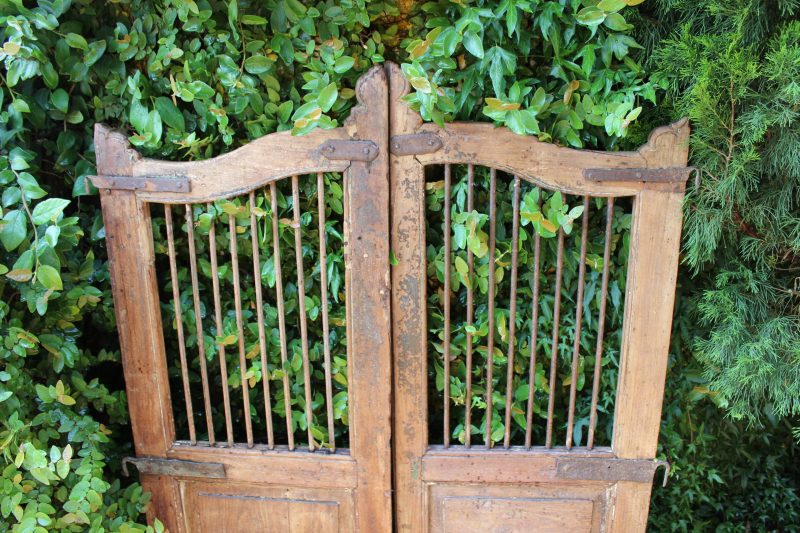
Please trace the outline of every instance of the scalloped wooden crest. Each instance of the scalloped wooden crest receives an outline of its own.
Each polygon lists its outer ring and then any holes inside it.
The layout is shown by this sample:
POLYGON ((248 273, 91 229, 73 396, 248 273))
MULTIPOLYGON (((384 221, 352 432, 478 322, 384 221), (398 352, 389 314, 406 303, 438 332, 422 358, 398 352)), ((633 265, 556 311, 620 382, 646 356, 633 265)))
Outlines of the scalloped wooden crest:
POLYGON ((450 123, 443 128, 424 122, 401 98, 412 90, 398 64, 388 63, 382 66, 374 66, 359 79, 356 86, 357 103, 341 127, 330 130, 315 130, 303 137, 291 137, 288 131, 270 134, 208 160, 185 162, 160 161, 144 158, 132 148, 125 133, 101 124, 95 124, 95 146, 98 174, 125 176, 183 176, 192 181, 192 193, 141 192, 143 200, 175 202, 202 201, 239 194, 290 175, 321 171, 344 171, 349 163, 326 161, 319 148, 330 139, 371 140, 384 147, 389 139, 361 138, 380 135, 369 127, 373 120, 370 115, 387 109, 386 93, 388 89, 394 120, 402 121, 402 131, 409 133, 427 132, 437 134, 444 142, 444 148, 437 153, 417 157, 422 164, 461 163, 490 164, 498 169, 518 174, 540 184, 568 191, 602 195, 634 194, 637 188, 613 186, 589 189, 579 181, 581 169, 592 167, 605 168, 656 168, 685 167, 688 154, 689 123, 686 118, 652 130, 646 143, 633 152, 600 152, 573 149, 540 142, 536 137, 524 137, 513 134, 506 128, 496 128, 488 123, 450 123), (274 153, 282 153, 282 158, 274 158, 274 153))

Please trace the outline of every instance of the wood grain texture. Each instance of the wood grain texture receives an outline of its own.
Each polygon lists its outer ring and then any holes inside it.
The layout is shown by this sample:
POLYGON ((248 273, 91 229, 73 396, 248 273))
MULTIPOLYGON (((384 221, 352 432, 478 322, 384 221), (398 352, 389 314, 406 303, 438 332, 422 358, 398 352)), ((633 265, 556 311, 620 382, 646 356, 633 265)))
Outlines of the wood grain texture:
MULTIPOLYGON (((140 202, 132 191, 102 191, 101 195, 110 273, 134 443, 137 455, 163 457, 174 439, 174 427, 163 336, 153 332, 163 332, 154 267, 155 258, 152 241, 149 205, 140 202)), ((154 494, 148 516, 151 521, 156 515, 174 532, 182 531, 181 503, 172 478, 158 476, 141 476, 143 487, 154 494)), ((110 174, 123 174, 130 171, 128 144, 109 137, 108 131, 100 127, 95 129, 95 140, 98 172, 110 174)))
POLYGON ((202 446, 192 446, 187 443, 175 443, 167 453, 167 458, 203 462, 213 462, 222 463, 225 467, 226 478, 232 482, 266 483, 277 486, 316 488, 346 488, 351 489, 357 486, 356 464, 352 458, 344 454, 312 454, 305 451, 291 451, 277 447, 271 451, 264 444, 249 448, 243 444, 225 448, 202 446))
POLYGON ((554 481, 557 477, 558 458, 589 459, 599 459, 612 460, 614 456, 610 449, 599 448, 591 451, 569 450, 563 448, 551 449, 536 447, 529 450, 524 448, 496 449, 488 452, 479 448, 461 449, 454 448, 444 449, 438 447, 430 450, 422 456, 422 465, 421 478, 426 482, 454 482, 495 484, 502 483, 532 483, 554 481))
POLYGON ((185 499, 194 512, 186 518, 187 529, 193 533, 248 533, 252 532, 287 533, 300 533, 315 532, 348 533, 353 531, 352 493, 348 491, 323 491, 311 489, 288 489, 250 484, 184 482, 181 487, 185 499))
MULTIPOLYGON (((394 424, 393 447, 395 494, 395 525, 397 532, 424 532, 427 518, 425 488, 420 477, 421 459, 427 447, 427 331, 425 225, 425 189, 424 168, 415 157, 403 157, 394 154, 390 155, 391 208, 392 218, 391 247, 397 261, 392 267, 392 308, 394 388, 394 424)), ((414 131, 423 123, 420 116, 409 109, 400 99, 410 88, 399 67, 390 63, 387 67, 390 89, 390 130, 392 137, 414 131)))
POLYGON ((345 213, 347 331, 348 373, 350 412, 350 451, 358 466, 358 487, 355 494, 356 530, 362 532, 392 532, 391 433, 391 294, 389 263, 389 181, 387 177, 388 163, 388 86, 384 67, 374 67, 357 83, 356 92, 360 105, 353 109, 345 127, 355 139, 372 139, 378 146, 378 156, 370 162, 353 161, 344 175, 345 213))
POLYGON ((539 533, 565 533, 590 532, 593 504, 592 500, 566 499, 503 498, 481 497, 473 498, 467 497, 450 497, 444 499, 442 506, 444 533, 463 533, 473 531, 487 531, 514 532, 535 531, 539 533))
MULTIPOLYGON (((630 182, 597 182, 588 180, 582 176, 583 170, 589 168, 658 168, 664 165, 674 152, 676 146, 683 142, 688 134, 688 122, 684 119, 673 124, 653 130, 647 143, 634 152, 604 152, 588 150, 577 150, 540 142, 534 138, 517 135, 504 127, 498 128, 488 123, 451 123, 442 128, 432 124, 426 124, 409 133, 427 132, 436 134, 443 142, 442 149, 433 153, 416 155, 417 160, 424 165, 451 163, 469 163, 490 167, 516 175, 544 188, 579 195, 606 196, 625 196, 638 194, 642 187, 642 183, 630 182)), ((673 183, 659 184, 661 190, 669 190, 673 183)), ((686 163, 676 158, 674 166, 685 167, 686 163)))
MULTIPOLYGON (((677 184, 671 192, 649 183, 635 198, 630 241, 620 366, 617 393, 612 447, 619 457, 649 459, 656 455, 666 373, 679 255, 684 184, 677 184)), ((617 486, 615 511, 611 531, 645 531, 652 485, 621 482, 617 486)), ((681 129, 673 138, 668 150, 654 151, 651 155, 654 166, 685 166, 688 159, 688 127, 681 129)))
MULTIPOLYGON (((445 510, 448 500, 474 501, 479 503, 488 500, 503 501, 524 501, 541 511, 544 504, 564 502, 581 502, 592 505, 589 514, 584 510, 577 512, 583 519, 583 531, 598 533, 605 531, 608 521, 610 497, 614 490, 606 484, 546 483, 522 484, 436 484, 428 485, 430 505, 435 511, 431 513, 427 530, 436 533, 446 530, 445 510)), ((490 503, 488 509, 481 509, 481 506, 472 507, 471 520, 461 531, 468 532, 476 531, 485 532, 505 531, 525 533, 539 531, 540 521, 533 517, 520 527, 494 527, 494 523, 480 511, 492 511, 490 503)), ((558 516, 567 516, 572 513, 565 509, 558 509, 558 516)))
MULTIPOLYGON (((96 129, 103 132, 104 136, 118 145, 127 147, 125 152, 116 157, 128 165, 124 171, 114 173, 98 170, 99 175, 146 177, 166 177, 170 176, 188 178, 191 190, 176 192, 140 189, 136 191, 139 198, 146 201, 165 203, 192 203, 210 201, 239 195, 289 176, 320 172, 343 172, 351 163, 346 160, 329 160, 322 152, 323 142, 330 140, 346 140, 350 137, 343 127, 330 130, 316 130, 304 136, 293 136, 287 131, 266 135, 230 152, 207 160, 182 162, 164 161, 144 158, 128 147, 125 134, 99 124, 96 129)), ((95 186, 102 186, 102 177, 95 186)))

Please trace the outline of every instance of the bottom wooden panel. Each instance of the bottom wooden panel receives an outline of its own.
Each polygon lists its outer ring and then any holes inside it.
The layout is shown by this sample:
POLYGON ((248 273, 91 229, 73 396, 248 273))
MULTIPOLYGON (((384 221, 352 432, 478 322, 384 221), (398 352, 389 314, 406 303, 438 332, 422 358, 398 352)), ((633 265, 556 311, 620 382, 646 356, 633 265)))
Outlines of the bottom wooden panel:
POLYGON ((560 533, 565 532, 598 533, 605 530, 608 523, 610 506, 614 498, 614 485, 609 483, 585 482, 577 484, 549 483, 514 484, 456 483, 428 483, 429 530, 434 533, 496 532, 511 533, 560 533))
POLYGON ((446 497, 442 503, 444 533, 461 533, 472 531, 559 533, 589 533, 591 529, 593 502, 588 500, 513 498, 471 497, 446 497))
POLYGON ((348 491, 279 488, 250 485, 233 485, 229 483, 205 483, 183 482, 182 489, 187 531, 193 533, 293 533, 316 532, 349 532, 353 530, 352 492, 348 491))

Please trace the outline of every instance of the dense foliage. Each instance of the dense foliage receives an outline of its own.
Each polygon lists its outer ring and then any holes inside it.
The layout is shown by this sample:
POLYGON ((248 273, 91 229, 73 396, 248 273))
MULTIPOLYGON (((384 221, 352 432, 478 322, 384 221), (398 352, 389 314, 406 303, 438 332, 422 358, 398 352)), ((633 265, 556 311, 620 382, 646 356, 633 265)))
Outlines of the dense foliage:
MULTIPOLYGON (((696 119, 695 159, 705 172, 688 215, 687 257, 701 280, 685 290, 702 298, 684 303, 687 317, 699 311, 702 325, 682 321, 675 365, 664 430, 665 453, 676 462, 676 478, 668 493, 657 492, 655 515, 679 515, 684 522, 658 522, 659 529, 691 527, 694 492, 701 495, 706 523, 749 520, 752 527, 791 527, 798 519, 791 495, 773 509, 756 493, 762 486, 780 490, 781 468, 793 459, 785 424, 774 417, 797 412, 797 321, 789 290, 798 265, 796 112, 797 27, 781 20, 795 15, 793 2, 704 2, 701 10, 688 2, 663 1, 650 8, 660 21, 650 35, 635 0, 427 2, 402 12, 391 2, 270 0, 259 3, 183 0, 102 2, 55 0, 24 4, 14 0, 0 3, 0 186, 2 193, 0 268, 0 449, 3 455, 0 525, 15 531, 143 530, 139 514, 148 500, 137 485, 120 484, 117 460, 130 449, 99 205, 85 177, 94 173, 92 123, 102 121, 128 129, 137 149, 160 158, 207 158, 272 131, 292 129, 297 133, 338 125, 354 103, 354 81, 372 65, 390 58, 399 61, 415 90, 407 100, 429 120, 490 120, 541 139, 574 146, 614 148, 661 86, 670 89, 655 121, 674 110, 696 119), (772 445, 755 491, 725 489, 749 471, 746 444, 769 448, 741 424, 720 420, 708 397, 742 417, 766 418, 772 445), (636 24, 656 76, 648 78, 636 60, 632 21, 636 24), (706 373, 687 386, 690 349, 706 364, 706 373), (698 465, 712 464, 722 483, 698 465), (702 429, 684 413, 709 421, 702 429), (714 438, 738 439, 719 448, 714 438), (734 509, 729 498, 748 493, 734 509)), ((313 212, 315 186, 302 188, 302 203, 313 212)), ((253 358, 252 387, 263 377, 253 358)), ((304 404, 299 388, 291 393, 297 406, 304 404)), ((211 336, 207 353, 213 353, 217 339, 211 336)), ((290 205, 281 197, 282 217, 290 205)), ((291 231, 281 237, 291 247, 291 231)), ((322 420, 317 438, 325 440, 322 420)), ((302 226, 315 228, 311 217, 302 226)))
MULTIPOLYGON (((518 274, 512 329, 513 179, 500 173, 497 178, 494 317, 491 442, 502 442, 506 429, 506 393, 511 389, 510 444, 521 445, 525 442, 528 404, 532 410, 531 443, 544 445, 550 386, 550 360, 554 322, 558 229, 565 232, 554 397, 553 442, 565 443, 573 347, 576 331, 576 297, 579 281, 581 231, 579 222, 584 214, 583 198, 544 191, 523 181, 520 186, 520 222, 517 255, 518 274), (535 367, 531 375, 531 343, 534 316, 537 324, 534 351, 535 367), (534 300, 534 275, 539 268, 538 295, 534 300), (540 239, 540 259, 536 264, 535 235, 540 239), (512 366, 510 383, 507 373, 509 362, 512 366)), ((466 403, 471 405, 471 442, 486 442, 488 340, 489 286, 489 172, 484 168, 475 168, 474 209, 468 209, 468 170, 457 165, 451 190, 452 224, 451 292, 450 383, 452 442, 465 442, 466 403), (472 325, 467 322, 467 288, 472 287, 474 315, 472 325), (471 398, 466 395, 467 371, 472 375, 471 398), (474 262, 474 275, 469 275, 470 253, 474 262), (472 344, 472 364, 468 366, 469 340, 472 344)), ((440 176, 432 175, 427 185, 427 223, 429 368, 434 369, 429 378, 430 443, 442 443, 444 372, 444 315, 443 311, 445 258, 443 237, 445 188, 440 176)), ((586 445, 600 308, 607 201, 597 198, 589 203, 587 251, 576 389, 576 411, 573 441, 578 446, 586 445)), ((598 408, 597 445, 610 445, 621 336, 626 266, 629 251, 630 203, 617 202, 612 229, 609 284, 598 408)))
POLYGON ((644 5, 636 36, 647 47, 649 72, 667 83, 666 97, 647 120, 664 121, 687 114, 692 120, 691 161, 701 171, 699 187, 692 188, 687 199, 684 235, 684 265, 673 339, 673 361, 661 437, 662 453, 673 462, 674 475, 666 491, 656 491, 651 524, 658 530, 698 529, 791 531, 800 528, 800 490, 797 452, 800 421, 800 327, 797 285, 800 274, 800 114, 800 11, 795 1, 662 0, 644 5), (730 416, 721 420, 717 406, 730 416))

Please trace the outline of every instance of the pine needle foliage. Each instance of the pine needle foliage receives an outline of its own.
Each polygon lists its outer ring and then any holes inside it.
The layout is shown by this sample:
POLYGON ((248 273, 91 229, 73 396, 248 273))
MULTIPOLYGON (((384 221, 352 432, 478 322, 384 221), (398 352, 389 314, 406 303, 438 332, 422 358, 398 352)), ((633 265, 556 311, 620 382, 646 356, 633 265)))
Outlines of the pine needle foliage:
POLYGON ((695 303, 696 327, 691 333, 693 355, 702 363, 712 398, 734 418, 760 427, 766 417, 781 416, 797 427, 800 409, 800 187, 800 5, 797 1, 705 0, 698 2, 663 0, 651 4, 660 22, 641 40, 651 47, 649 67, 665 88, 676 115, 688 115, 692 122, 691 163, 699 169, 699 182, 687 195, 684 237, 684 263, 699 282, 690 295, 695 303))

